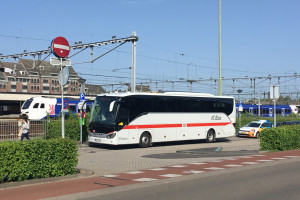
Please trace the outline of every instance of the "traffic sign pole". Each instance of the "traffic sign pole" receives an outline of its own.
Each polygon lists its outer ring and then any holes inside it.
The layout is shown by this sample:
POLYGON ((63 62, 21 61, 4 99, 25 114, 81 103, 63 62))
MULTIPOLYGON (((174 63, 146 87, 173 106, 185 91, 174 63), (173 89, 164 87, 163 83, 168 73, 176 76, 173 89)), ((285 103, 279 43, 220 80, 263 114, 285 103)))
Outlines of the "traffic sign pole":
MULTIPOLYGON (((70 47, 68 42, 65 38, 60 36, 61 37, 57 37, 51 41, 51 50, 54 55, 59 59, 60 59, 61 72, 60 76, 61 92, 61 106, 62 120, 61 118, 62 126, 62 138, 65 138, 64 119, 65 115, 64 110, 64 95, 63 97, 64 90, 64 86, 67 82, 68 76, 66 79, 65 76, 66 74, 63 72, 66 70, 63 70, 63 59, 67 57, 69 57, 68 56, 70 52, 70 47)), ((56 64, 55 61, 56 60, 52 60, 55 62, 52 64, 56 64)))
MULTIPOLYGON (((61 106, 62 120, 61 118, 62 122, 62 138, 65 138, 64 119, 65 118, 64 111, 64 98, 63 94, 64 90, 64 86, 65 85, 61 84, 61 96, 62 108, 61 106)), ((60 58, 61 62, 61 72, 63 67, 62 62, 62 58, 60 58)))

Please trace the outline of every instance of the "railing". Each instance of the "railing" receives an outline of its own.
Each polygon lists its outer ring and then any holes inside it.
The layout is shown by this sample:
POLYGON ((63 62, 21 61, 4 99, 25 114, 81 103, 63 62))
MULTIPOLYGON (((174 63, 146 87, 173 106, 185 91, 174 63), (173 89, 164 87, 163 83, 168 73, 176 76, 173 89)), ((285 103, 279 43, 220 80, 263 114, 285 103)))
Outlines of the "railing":
MULTIPOLYGON (((18 138, 19 128, 19 120, 1 120, 0 123, 0 142, 4 141, 8 141, 19 140, 18 138)), ((34 120, 29 120, 29 138, 32 139, 37 138, 46 139, 47 127, 47 121, 45 120, 38 120, 40 121, 34 120)))

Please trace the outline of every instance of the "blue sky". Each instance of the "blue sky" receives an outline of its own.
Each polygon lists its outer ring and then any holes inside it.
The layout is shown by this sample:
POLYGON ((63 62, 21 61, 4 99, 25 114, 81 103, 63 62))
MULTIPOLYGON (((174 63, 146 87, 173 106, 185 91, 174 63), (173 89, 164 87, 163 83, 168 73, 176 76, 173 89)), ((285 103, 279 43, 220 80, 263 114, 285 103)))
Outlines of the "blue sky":
MULTIPOLYGON (((151 82, 151 90, 156 91, 156 83, 158 89, 171 90, 172 85, 166 81, 173 81, 191 79, 196 80, 203 79, 218 78, 218 12, 219 0, 87 0, 83 1, 75 0, 29 1, 2 1, 0 40, 0 53, 6 55, 20 53, 25 49, 29 51, 35 51, 47 49, 52 39, 58 36, 62 36, 68 39, 72 46, 77 40, 86 43, 110 40, 113 35, 119 38, 131 36, 132 31, 136 31, 139 38, 137 45, 137 83, 144 84, 151 82)), ((228 79, 232 78, 251 77, 288 75, 299 74, 300 52, 299 44, 300 22, 299 10, 300 0, 222 0, 222 76, 228 79)), ((91 74, 100 76, 82 75, 88 83, 101 84, 112 84, 131 82, 130 70, 124 69, 113 72, 113 69, 127 68, 131 67, 131 44, 127 43, 115 51, 91 64, 78 64, 73 66, 76 71, 83 74, 91 74)), ((223 94, 236 93, 236 89, 243 89, 247 94, 252 92, 250 80, 238 81, 223 81, 223 94)), ((217 85, 212 81, 205 81, 193 84, 193 91, 217 94, 217 85)), ((290 78, 282 78, 280 81, 281 91, 292 92, 299 92, 299 80, 290 78)), ((71 59, 73 64, 89 60, 89 49, 71 59)), ((261 92, 269 90, 269 80, 256 80, 256 87, 261 92)), ((173 89, 177 91, 186 91, 190 89, 188 83, 174 83, 173 89)), ((98 56, 115 46, 106 46, 94 49, 94 57, 98 56)), ((279 80, 273 79, 271 84, 277 84, 279 80)), ((114 86, 113 89, 124 89, 120 86, 114 86)), ((107 91, 112 88, 106 87, 107 91)))

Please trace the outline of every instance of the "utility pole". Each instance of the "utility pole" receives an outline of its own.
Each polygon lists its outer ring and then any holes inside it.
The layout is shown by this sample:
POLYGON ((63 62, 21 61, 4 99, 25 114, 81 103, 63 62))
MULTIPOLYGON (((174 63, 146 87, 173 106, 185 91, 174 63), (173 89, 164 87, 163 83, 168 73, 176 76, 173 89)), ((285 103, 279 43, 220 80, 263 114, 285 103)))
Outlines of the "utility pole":
MULTIPOLYGON (((133 40, 132 43, 132 77, 131 88, 131 92, 135 92, 136 90, 136 40, 133 40)), ((136 37, 136 33, 135 30, 132 34, 133 37, 136 37)))
POLYGON ((222 83, 221 68, 221 0, 219 0, 219 82, 218 95, 221 96, 222 94, 222 83))

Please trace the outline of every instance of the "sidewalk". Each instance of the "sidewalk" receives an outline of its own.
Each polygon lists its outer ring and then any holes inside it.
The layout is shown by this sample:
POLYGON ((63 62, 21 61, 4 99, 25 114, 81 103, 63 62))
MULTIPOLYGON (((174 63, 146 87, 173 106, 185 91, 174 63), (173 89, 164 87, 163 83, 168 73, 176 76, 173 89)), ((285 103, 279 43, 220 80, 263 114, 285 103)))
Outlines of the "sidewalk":
POLYGON ((239 156, 209 161, 210 162, 197 162, 182 164, 168 166, 156 168, 144 169, 114 174, 110 174, 97 176, 90 173, 82 174, 78 176, 74 176, 51 179, 47 179, 32 181, 28 181, 26 185, 22 185, 15 183, 1 184, 3 189, 0 189, 0 194, 1 200, 9 200, 40 199, 54 197, 102 189, 146 182, 182 176, 203 173, 208 173, 212 171, 221 170, 252 165, 258 165, 262 163, 273 162, 279 162, 280 160, 295 159, 300 159, 300 150, 288 151, 271 153, 267 153, 245 156, 239 156), (8 186, 8 188, 3 188, 3 186, 8 186))

